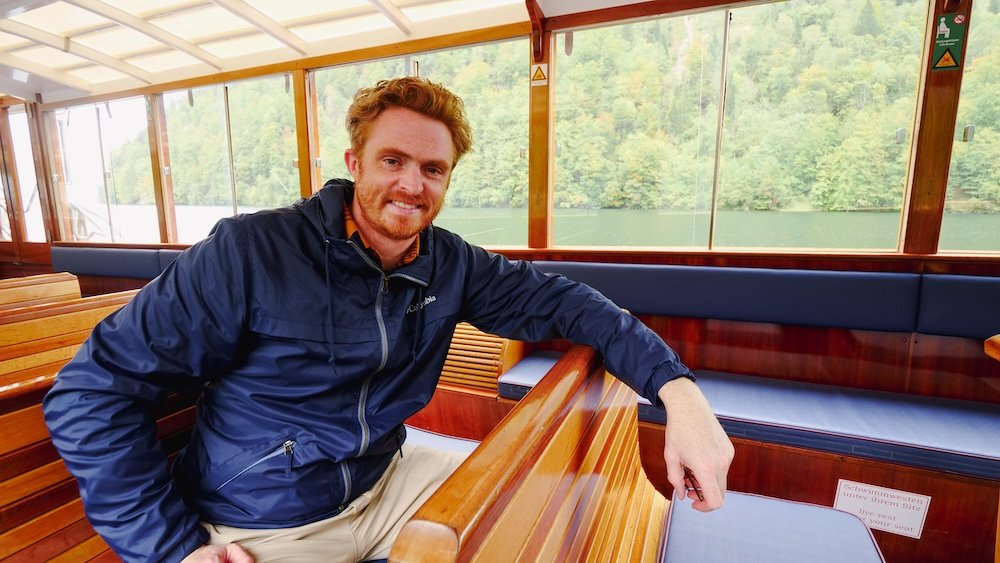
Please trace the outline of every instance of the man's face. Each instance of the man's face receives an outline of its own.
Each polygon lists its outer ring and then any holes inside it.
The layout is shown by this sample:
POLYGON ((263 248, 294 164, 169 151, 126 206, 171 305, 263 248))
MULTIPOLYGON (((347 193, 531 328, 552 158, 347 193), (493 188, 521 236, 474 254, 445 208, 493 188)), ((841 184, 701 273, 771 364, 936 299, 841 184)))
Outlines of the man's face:
POLYGON ((345 151, 345 162, 355 181, 355 199, 352 211, 359 228, 368 240, 374 236, 397 241, 410 240, 429 225, 441 209, 450 178, 454 156, 454 148, 448 127, 441 122, 411 110, 392 107, 383 111, 372 124, 367 141, 357 154, 352 148, 345 151))

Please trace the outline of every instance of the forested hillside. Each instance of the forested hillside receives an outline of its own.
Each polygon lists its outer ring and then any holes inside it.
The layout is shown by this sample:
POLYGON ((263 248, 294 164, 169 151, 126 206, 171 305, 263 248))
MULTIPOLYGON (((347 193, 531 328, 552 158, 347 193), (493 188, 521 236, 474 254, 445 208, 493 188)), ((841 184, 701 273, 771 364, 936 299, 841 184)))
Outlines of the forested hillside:
MULTIPOLYGON (((905 0, 795 0, 734 9, 728 41, 725 112, 720 128, 718 111, 724 55, 723 11, 578 31, 559 37, 553 74, 556 86, 556 206, 563 208, 606 208, 708 211, 714 198, 718 210, 806 210, 829 211, 898 210, 901 206, 912 133, 927 4, 905 0)), ((476 137, 475 151, 458 166, 448 204, 457 207, 524 207, 527 199, 527 122, 528 58, 525 41, 520 41, 411 56, 420 62, 420 74, 451 87, 466 100, 476 137)), ((973 38, 965 45, 966 67, 958 128, 975 123, 974 142, 956 144, 949 198, 951 211, 1000 212, 1000 0, 980 0, 970 24, 973 38)), ((230 101, 240 132, 232 136, 237 191, 241 205, 263 207, 286 203, 298 196, 290 161, 295 157, 291 94, 267 80, 247 82, 230 101)), ((198 178, 197 182, 174 181, 176 205, 228 205, 232 200, 225 150, 222 96, 205 96, 167 122, 172 166, 177 178, 198 178)), ((324 175, 342 175, 343 111, 357 86, 406 72, 401 58, 334 69, 318 84, 322 129, 332 131, 320 137, 324 175)), ((151 196, 145 133, 113 153, 116 204, 148 204, 151 196)), ((187 96, 174 96, 169 104, 188 104, 187 96)))

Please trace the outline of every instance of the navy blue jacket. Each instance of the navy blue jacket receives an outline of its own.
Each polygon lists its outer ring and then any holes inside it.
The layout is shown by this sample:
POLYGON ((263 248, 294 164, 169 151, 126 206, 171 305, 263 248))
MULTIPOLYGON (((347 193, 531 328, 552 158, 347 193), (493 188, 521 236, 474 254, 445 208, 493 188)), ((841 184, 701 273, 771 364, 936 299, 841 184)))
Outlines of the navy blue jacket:
POLYGON ((199 520, 245 528, 293 527, 333 516, 378 479, 405 438, 402 422, 425 406, 431 398, 456 324, 464 320, 487 332, 516 339, 535 341, 560 336, 598 348, 610 370, 655 404, 657 389, 667 381, 690 373, 658 336, 591 288, 470 245, 454 234, 434 226, 421 233, 420 255, 411 263, 385 273, 357 236, 344 240, 343 204, 353 196, 352 183, 332 180, 319 193, 292 206, 221 220, 206 239, 192 246, 123 308, 99 324, 74 358, 62 369, 44 402, 45 415, 54 443, 79 483, 88 517, 95 528, 124 560, 179 560, 206 541, 199 520), (201 390, 193 438, 171 469, 155 438, 149 409, 169 391, 201 390))

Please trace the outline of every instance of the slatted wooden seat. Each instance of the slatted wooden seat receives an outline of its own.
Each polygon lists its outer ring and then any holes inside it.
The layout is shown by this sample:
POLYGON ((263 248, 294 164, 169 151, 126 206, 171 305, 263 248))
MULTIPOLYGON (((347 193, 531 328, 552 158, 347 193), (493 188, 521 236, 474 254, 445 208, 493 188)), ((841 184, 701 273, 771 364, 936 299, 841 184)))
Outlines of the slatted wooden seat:
POLYGON ((46 379, 51 380, 60 367, 68 361, 87 337, 96 323, 128 302, 137 291, 128 291, 18 308, 0 315, 0 391, 11 385, 29 385, 46 379))
POLYGON ((498 387, 497 381, 500 375, 506 371, 524 356, 523 343, 507 339, 483 332, 468 323, 460 323, 455 330, 439 383, 446 387, 450 386, 475 389, 490 392, 495 395, 498 387))
POLYGON ((79 282, 75 275, 65 272, 58 272, 50 274, 43 274, 4 279, 0 280, 0 312, 20 307, 77 299, 81 297, 79 282))
POLYGON ((510 413, 403 528, 389 559, 408 562, 475 561, 655 561, 669 503, 647 479, 640 463, 637 439, 637 412, 634 392, 607 374, 593 350, 577 346, 568 351, 547 376, 510 413))
MULTIPOLYGON (((107 546, 93 531, 83 514, 76 485, 51 443, 44 421, 40 403, 60 368, 69 360, 99 321, 129 302, 136 290, 12 309, 0 315, 0 560, 21 561, 61 560, 85 561, 108 550, 107 546)), ((158 431, 167 444, 183 444, 195 417, 191 400, 175 397, 158 412, 158 431)))

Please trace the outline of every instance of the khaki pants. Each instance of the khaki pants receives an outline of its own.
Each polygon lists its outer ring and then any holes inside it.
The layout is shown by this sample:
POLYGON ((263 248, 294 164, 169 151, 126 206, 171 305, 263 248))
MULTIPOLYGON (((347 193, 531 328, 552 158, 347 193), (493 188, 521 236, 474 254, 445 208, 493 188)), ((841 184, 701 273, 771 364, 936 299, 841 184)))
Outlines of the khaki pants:
POLYGON ((373 487, 354 500, 344 511, 334 517, 298 527, 266 530, 244 529, 203 523, 210 534, 209 544, 238 543, 254 556, 256 563, 271 562, 352 562, 386 558, 395 539, 405 523, 465 458, 466 454, 403 444, 402 458, 396 457, 373 487))

